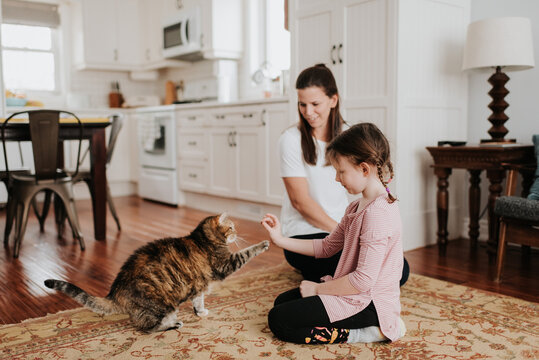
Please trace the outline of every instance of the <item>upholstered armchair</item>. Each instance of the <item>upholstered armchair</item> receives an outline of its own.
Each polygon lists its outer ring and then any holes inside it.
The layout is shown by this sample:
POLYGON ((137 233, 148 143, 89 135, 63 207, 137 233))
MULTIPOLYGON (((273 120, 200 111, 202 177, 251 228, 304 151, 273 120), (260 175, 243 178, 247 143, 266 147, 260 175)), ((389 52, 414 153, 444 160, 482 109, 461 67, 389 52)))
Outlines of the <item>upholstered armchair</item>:
MULTIPOLYGON (((500 223, 496 267, 495 282, 501 281, 501 276, 506 248, 508 242, 520 244, 526 246, 539 246, 539 166, 535 165, 528 166, 522 165, 513 165, 507 164, 508 173, 505 196, 501 196, 496 200, 494 212, 500 217, 500 223), (527 197, 521 197, 515 196, 518 172, 525 173, 535 171, 535 179, 531 186, 530 191, 527 197)), ((533 140, 535 147, 535 154, 539 161, 539 135, 534 135, 533 140)))

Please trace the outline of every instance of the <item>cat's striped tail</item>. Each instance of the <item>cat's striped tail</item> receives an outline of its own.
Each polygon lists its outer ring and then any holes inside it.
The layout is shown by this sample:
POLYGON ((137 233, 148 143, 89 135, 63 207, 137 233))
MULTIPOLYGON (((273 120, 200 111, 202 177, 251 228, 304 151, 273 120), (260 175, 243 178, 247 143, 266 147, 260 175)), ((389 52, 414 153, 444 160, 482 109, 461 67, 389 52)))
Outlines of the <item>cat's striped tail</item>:
POLYGON ((48 279, 43 282, 49 288, 54 289, 62 292, 71 297, 76 301, 95 312, 101 314, 109 314, 118 313, 119 311, 113 302, 107 298, 97 297, 89 294, 75 285, 65 281, 52 279, 48 279))

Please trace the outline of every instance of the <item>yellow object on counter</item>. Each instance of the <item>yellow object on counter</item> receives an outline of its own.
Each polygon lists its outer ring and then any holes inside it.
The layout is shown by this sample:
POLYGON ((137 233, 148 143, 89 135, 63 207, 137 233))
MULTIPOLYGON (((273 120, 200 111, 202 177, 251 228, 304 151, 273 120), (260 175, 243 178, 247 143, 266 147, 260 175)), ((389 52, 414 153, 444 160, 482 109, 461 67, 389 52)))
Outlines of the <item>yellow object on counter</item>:
POLYGON ((28 100, 25 106, 28 107, 44 107, 44 106, 43 102, 36 100, 28 100))

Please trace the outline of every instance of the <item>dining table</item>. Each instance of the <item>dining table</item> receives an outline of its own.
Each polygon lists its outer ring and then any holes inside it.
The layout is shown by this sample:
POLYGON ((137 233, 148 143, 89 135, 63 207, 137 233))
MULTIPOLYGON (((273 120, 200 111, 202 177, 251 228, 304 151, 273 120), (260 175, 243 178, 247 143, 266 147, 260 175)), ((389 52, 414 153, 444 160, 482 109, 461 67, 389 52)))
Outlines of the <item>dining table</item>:
MULTIPOLYGON (((82 140, 89 140, 89 146, 91 181, 89 185, 91 194, 93 192, 92 201, 94 228, 94 236, 96 240, 106 240, 106 216, 107 212, 106 201, 106 149, 105 130, 111 123, 109 118, 97 118, 80 118, 82 125, 82 140)), ((25 119, 17 119, 13 118, 6 124, 4 134, 6 141, 31 141, 28 121, 25 119)), ((80 135, 80 130, 78 122, 73 118, 60 118, 59 137, 61 141, 78 140, 80 135)), ((59 158, 59 166, 63 167, 63 150, 59 158)), ((1 124, 5 119, 0 119, 1 124)))

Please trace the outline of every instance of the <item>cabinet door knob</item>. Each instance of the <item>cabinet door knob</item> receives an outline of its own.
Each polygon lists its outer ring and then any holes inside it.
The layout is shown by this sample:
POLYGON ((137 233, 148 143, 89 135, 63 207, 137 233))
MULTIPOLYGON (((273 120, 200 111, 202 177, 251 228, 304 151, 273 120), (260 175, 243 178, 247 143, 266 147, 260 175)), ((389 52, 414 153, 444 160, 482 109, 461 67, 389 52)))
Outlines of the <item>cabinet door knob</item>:
POLYGON ((189 140, 188 145, 192 146, 196 146, 197 144, 197 142, 195 141, 190 141, 189 140))
POLYGON ((343 61, 341 55, 341 51, 343 47, 343 46, 342 42, 340 45, 339 43, 338 53, 338 57, 339 63, 343 63, 343 61))
POLYGON ((336 45, 333 45, 333 46, 330 52, 330 57, 332 64, 336 65, 336 62, 333 56, 336 49, 336 45))

